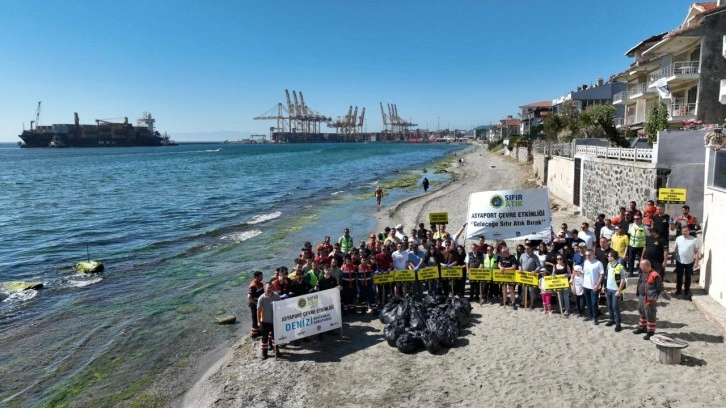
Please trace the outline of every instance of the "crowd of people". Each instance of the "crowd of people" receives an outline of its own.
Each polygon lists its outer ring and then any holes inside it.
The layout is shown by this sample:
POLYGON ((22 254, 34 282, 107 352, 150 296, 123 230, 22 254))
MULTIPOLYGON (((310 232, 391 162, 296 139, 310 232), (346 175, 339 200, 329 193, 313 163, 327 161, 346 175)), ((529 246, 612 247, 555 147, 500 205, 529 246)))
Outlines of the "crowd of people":
POLYGON ((264 283, 262 272, 256 272, 249 288, 248 300, 252 318, 252 337, 260 336, 264 359, 272 345, 272 301, 335 288, 341 290, 341 306, 344 315, 377 314, 378 306, 394 295, 421 297, 425 294, 468 297, 470 302, 497 304, 517 308, 532 309, 541 303, 544 314, 559 313, 567 318, 574 313, 597 325, 600 319, 599 300, 606 299, 609 320, 605 325, 621 331, 620 306, 628 277, 640 276, 636 290, 640 320, 634 333, 646 333, 646 340, 654 334, 656 325, 656 301, 662 292, 665 269, 672 254, 677 279, 675 296, 690 299, 691 277, 700 260, 700 244, 695 232, 701 228, 687 205, 683 205, 681 215, 671 219, 663 205, 648 201, 644 209, 637 209, 637 202, 631 201, 628 208, 622 207, 615 217, 598 216, 593 225, 583 222, 579 231, 562 222, 557 232, 553 226, 550 240, 526 240, 512 249, 503 241, 488 243, 482 235, 466 249, 459 241, 466 224, 452 235, 444 224, 426 226, 422 223, 406 232, 400 223, 356 244, 347 227, 335 242, 327 235, 317 246, 307 241, 292 263, 292 272, 285 266, 277 268, 268 283, 264 283), (427 267, 454 269, 458 278, 375 285, 374 274, 398 270, 419 270, 427 267), (468 280, 467 270, 471 268, 506 271, 518 271, 537 274, 540 285, 530 286, 468 280), (565 276, 570 285, 567 289, 551 291, 544 287, 544 276, 565 276), (672 231, 676 235, 672 251, 669 240, 672 231))

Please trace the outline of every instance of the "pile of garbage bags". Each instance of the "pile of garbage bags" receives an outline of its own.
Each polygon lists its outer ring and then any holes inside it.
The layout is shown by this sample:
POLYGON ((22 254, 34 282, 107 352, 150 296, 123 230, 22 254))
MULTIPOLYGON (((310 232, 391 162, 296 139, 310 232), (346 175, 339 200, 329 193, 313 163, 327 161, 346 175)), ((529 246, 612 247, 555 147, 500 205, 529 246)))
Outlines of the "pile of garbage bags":
POLYGON ((380 314, 380 321, 385 324, 384 331, 384 337, 391 347, 395 347, 403 353, 414 353, 420 348, 425 348, 429 353, 436 354, 442 347, 449 348, 455 345, 462 330, 470 324, 471 305, 468 300, 457 296, 450 298, 443 296, 434 297, 427 294, 421 301, 411 298, 393 297, 383 308, 380 314))

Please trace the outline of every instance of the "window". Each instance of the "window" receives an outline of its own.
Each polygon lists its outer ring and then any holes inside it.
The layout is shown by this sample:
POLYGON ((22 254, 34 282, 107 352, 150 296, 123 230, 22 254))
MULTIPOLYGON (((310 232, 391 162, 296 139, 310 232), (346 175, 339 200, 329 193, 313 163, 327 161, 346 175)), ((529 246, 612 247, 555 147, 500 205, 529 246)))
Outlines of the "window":
POLYGON ((709 174, 707 185, 714 188, 726 189, 726 151, 720 150, 722 151, 715 152, 711 151, 711 159, 710 163, 711 167, 709 174))

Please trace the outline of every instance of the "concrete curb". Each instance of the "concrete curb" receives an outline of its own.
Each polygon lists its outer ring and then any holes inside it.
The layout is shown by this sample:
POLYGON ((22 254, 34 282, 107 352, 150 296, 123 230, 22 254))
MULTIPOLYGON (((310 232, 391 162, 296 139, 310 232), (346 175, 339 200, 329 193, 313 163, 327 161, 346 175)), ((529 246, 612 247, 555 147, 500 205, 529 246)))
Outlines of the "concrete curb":
POLYGON ((692 297, 692 301, 708 320, 714 323, 726 337, 726 308, 725 308, 703 291, 703 295, 699 294, 692 297))

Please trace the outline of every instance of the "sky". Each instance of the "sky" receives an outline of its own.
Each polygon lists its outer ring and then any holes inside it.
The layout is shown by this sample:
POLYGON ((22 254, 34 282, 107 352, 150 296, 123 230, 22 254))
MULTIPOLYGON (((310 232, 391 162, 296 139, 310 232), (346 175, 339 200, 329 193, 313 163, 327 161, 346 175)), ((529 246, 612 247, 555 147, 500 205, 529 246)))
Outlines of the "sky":
POLYGON ((274 121, 252 120, 285 100, 285 90, 303 92, 307 106, 333 119, 346 114, 350 106, 366 107, 365 131, 381 131, 382 123, 379 102, 397 104, 399 115, 425 129, 469 129, 494 122, 508 115, 517 116, 521 105, 560 97, 577 88, 625 70, 632 61, 623 54, 646 37, 674 29, 682 23, 692 2, 677 0, 645 0, 461 1, 318 1, 112 0, 1 0, 0 5, 0 142, 18 142, 18 136, 35 118, 38 101, 42 101, 40 124, 73 123, 73 113, 78 111, 81 123, 93 124, 96 119, 138 118, 148 110, 156 119, 156 127, 178 141, 215 141, 253 133, 268 133, 274 121))

